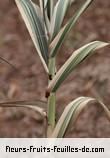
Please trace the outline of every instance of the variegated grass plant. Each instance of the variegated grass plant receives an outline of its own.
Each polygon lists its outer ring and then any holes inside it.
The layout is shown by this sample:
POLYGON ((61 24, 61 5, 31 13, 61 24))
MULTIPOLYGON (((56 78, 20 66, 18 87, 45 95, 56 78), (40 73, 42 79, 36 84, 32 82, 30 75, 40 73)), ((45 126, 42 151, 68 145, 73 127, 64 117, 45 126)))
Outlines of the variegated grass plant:
POLYGON ((59 51, 59 49, 70 31, 75 25, 79 18, 93 1, 94 0, 82 0, 82 3, 79 8, 70 19, 68 19, 67 23, 63 25, 64 18, 67 13, 69 8, 74 1, 72 0, 56 0, 58 1, 50 0, 39 0, 39 6, 30 0, 15 0, 16 4, 26 25, 29 32, 38 54, 42 62, 46 72, 48 76, 48 85, 46 90, 47 106, 47 112, 39 106, 37 106, 37 102, 15 102, 1 103, 0 106, 26 106, 35 110, 41 114, 47 122, 46 137, 52 137, 59 138, 64 137, 66 131, 68 127, 71 120, 72 120, 74 124, 76 120, 81 112, 88 103, 92 101, 97 101, 100 103, 96 105, 101 105, 110 121, 110 111, 100 100, 89 97, 80 97, 72 101, 67 105, 57 123, 55 122, 56 110, 56 93, 59 88, 63 82, 76 67, 88 57, 90 56, 100 48, 107 46, 109 44, 101 41, 94 41, 85 45, 73 52, 69 58, 57 72, 56 65, 56 56, 59 51))

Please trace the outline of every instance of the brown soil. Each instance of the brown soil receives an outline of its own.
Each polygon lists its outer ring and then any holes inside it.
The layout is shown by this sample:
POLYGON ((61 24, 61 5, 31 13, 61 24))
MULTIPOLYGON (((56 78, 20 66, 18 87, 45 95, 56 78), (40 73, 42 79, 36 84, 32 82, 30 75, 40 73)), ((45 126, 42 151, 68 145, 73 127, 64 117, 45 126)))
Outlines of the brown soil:
MULTIPOLYGON (((41 63, 23 22, 16 7, 14 2, 10 0, 4 0, 0 2, 0 56, 4 58, 13 64, 18 70, 13 69, 1 61, 0 64, 0 101, 25 100, 35 100, 39 99, 45 101, 45 95, 44 91, 46 87, 47 82, 45 73, 41 63)), ((67 104, 72 100, 77 97, 82 96, 91 96, 95 97, 100 96, 103 100, 106 105, 109 105, 110 101, 110 87, 110 48, 104 48, 90 58, 79 66, 68 78, 64 83, 58 92, 57 96, 58 96, 57 104, 58 114, 57 118, 60 116, 62 111, 67 104)), ((110 0, 102 1, 104 0, 98 0, 93 2, 94 3, 80 19, 75 28, 71 32, 68 37, 58 56, 58 68, 63 64, 65 60, 69 57, 73 50, 90 41, 95 40, 110 41, 110 0)), ((42 137, 44 127, 42 127, 43 123, 42 118, 41 118, 31 111, 25 109, 19 108, 20 109, 12 108, 0 108, 0 137, 42 137)), ((72 124, 65 137, 110 137, 110 124, 107 120, 104 113, 100 107, 91 105, 83 111, 74 128, 72 124)), ((73 6, 68 16, 70 17, 74 11, 74 6, 73 6)))

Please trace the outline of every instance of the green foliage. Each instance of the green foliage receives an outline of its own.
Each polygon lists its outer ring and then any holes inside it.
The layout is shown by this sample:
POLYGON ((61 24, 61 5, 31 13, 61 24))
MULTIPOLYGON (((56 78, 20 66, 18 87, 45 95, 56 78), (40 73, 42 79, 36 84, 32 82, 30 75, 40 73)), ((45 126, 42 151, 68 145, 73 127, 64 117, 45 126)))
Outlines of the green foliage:
MULTIPOLYGON (((56 56, 67 35, 74 26, 79 19, 79 18, 93 1, 94 0, 83 0, 82 4, 81 4, 72 17, 68 19, 67 23, 63 26, 63 22, 66 14, 67 14, 69 8, 74 1, 74 0, 56 0, 56 4, 54 0, 39 0, 39 5, 37 5, 30 0, 15 0, 16 3, 23 19, 35 46, 41 60, 48 76, 48 84, 46 93, 47 101, 47 119, 48 123, 47 132, 47 137, 63 137, 69 125, 71 120, 75 123, 76 120, 80 113, 87 104, 91 101, 97 100, 89 97, 82 97, 78 98, 67 105, 58 122, 55 125, 56 105, 56 92, 62 83, 75 68, 83 61, 88 57, 92 55, 97 49, 107 46, 109 44, 101 41, 94 41, 84 46, 73 52, 73 53, 70 57, 58 71, 56 69, 56 56)), ((0 106, 26 106, 35 110, 45 117, 46 113, 42 108, 38 106, 37 102, 16 102, 12 103, 1 103, 0 106)), ((101 105, 106 113, 110 121, 110 112, 104 104, 98 100, 101 105)))

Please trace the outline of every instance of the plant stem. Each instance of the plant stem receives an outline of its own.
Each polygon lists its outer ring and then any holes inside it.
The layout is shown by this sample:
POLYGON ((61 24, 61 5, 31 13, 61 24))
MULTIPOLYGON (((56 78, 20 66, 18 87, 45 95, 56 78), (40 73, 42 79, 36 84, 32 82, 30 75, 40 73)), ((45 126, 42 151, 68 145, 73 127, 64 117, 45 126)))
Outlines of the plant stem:
MULTIPOLYGON (((48 111, 47 109, 48 115, 47 114, 48 120, 48 126, 47 133, 47 137, 50 137, 55 126, 55 118, 56 110, 55 112, 56 102, 56 97, 55 93, 50 93, 49 97, 48 98, 48 111)), ((48 82, 50 82, 53 78, 55 76, 56 70, 55 58, 50 58, 49 61, 49 67, 48 65, 49 69, 49 78, 48 82)))
POLYGON ((48 123, 47 136, 50 137, 54 128, 55 124, 55 94, 53 93, 51 93, 48 99, 48 123))

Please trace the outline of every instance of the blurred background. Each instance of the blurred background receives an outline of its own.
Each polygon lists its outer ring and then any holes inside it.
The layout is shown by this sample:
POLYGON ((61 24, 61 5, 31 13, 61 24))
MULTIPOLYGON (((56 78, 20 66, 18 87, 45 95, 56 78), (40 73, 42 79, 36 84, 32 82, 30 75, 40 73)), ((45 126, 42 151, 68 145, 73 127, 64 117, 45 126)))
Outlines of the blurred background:
MULTIPOLYGON (((16 6, 13 0, 0 0, 0 57, 4 58, 14 65, 18 69, 16 70, 12 68, 2 61, 0 59, 0 102, 6 101, 25 100, 41 100, 45 101, 45 91, 47 83, 46 75, 38 56, 28 33, 16 6)), ((105 104, 110 108, 110 47, 108 47, 100 50, 95 54, 79 66, 77 68, 68 78, 61 87, 57 94, 58 99, 57 100, 58 114, 57 118, 60 116, 65 106, 71 101, 77 97, 82 96, 101 97, 105 104)), ((110 41, 110 0, 96 0, 87 10, 81 17, 75 27, 71 32, 67 38, 59 53, 57 60, 57 67, 59 68, 71 54, 75 49, 91 41, 95 40, 110 41)), ((42 137, 44 128, 42 125, 44 124, 42 119, 33 112, 28 110, 24 108, 0 108, 0 137, 42 137)), ((95 105, 91 105, 83 111, 78 120, 75 126, 73 127, 72 123, 65 137, 110 137, 110 124, 106 118, 103 110, 99 107, 95 105)), ((73 15, 75 10, 81 2, 81 0, 77 0, 72 6, 65 20, 73 15)))

